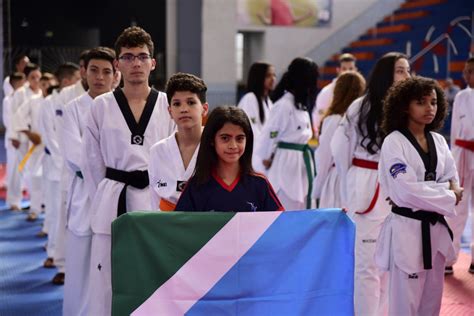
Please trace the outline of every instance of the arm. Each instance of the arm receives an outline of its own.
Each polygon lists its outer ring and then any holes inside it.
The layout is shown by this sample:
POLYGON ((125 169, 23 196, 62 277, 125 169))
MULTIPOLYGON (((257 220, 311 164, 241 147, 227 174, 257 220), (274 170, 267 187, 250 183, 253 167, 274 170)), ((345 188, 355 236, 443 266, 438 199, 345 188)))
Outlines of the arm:
POLYGON ((265 178, 264 177, 265 182, 264 183, 264 194, 263 211, 283 211, 285 210, 277 196, 274 190, 269 181, 265 178))
POLYGON ((241 99, 238 105, 238 107, 242 109, 247 115, 250 121, 251 126, 253 130, 255 134, 255 128, 256 122, 260 121, 258 110, 258 101, 256 97, 253 93, 248 93, 241 99))
POLYGON ((93 199, 99 183, 105 178, 105 174, 106 166, 102 154, 100 144, 99 112, 98 111, 103 104, 94 102, 91 109, 87 116, 83 137, 82 151, 83 153, 83 163, 82 161, 84 179, 90 198, 93 199))
POLYGON ((82 172, 81 150, 82 148, 82 138, 79 125, 79 119, 77 115, 75 115, 77 110, 77 103, 72 100, 65 108, 63 113, 63 117, 64 123, 62 127, 62 132, 60 133, 64 139, 63 144, 64 144, 63 151, 66 164, 74 173, 80 171, 82 172))
POLYGON ((333 157, 336 168, 340 181, 340 187, 342 200, 344 207, 347 200, 347 192, 346 181, 347 173, 352 164, 352 159, 354 154, 355 146, 354 131, 354 127, 351 121, 347 119, 347 112, 337 127, 330 144, 332 157, 333 157))
POLYGON ((331 152, 331 140, 334 133, 338 126, 340 119, 340 115, 332 115, 327 117, 323 120, 322 127, 322 132, 319 139, 319 145, 315 152, 316 177, 314 181, 314 198, 320 198, 321 191, 324 184, 325 183, 330 170, 332 168, 333 160, 331 152))
POLYGON ((462 104, 460 104, 460 94, 457 94, 453 102, 452 115, 451 127, 450 138, 451 149, 454 148, 455 144, 454 144, 456 139, 459 138, 459 123, 460 123, 458 118, 460 110, 460 106, 462 106, 462 104))
POLYGON ((159 147, 153 146, 150 150, 150 157, 149 161, 148 170, 150 185, 149 183, 150 188, 149 188, 151 199, 151 209, 154 210, 159 209, 160 197, 156 191, 155 189, 155 185, 154 185, 158 180, 157 174, 158 170, 158 166, 156 164, 158 163, 157 152, 157 148, 159 147))

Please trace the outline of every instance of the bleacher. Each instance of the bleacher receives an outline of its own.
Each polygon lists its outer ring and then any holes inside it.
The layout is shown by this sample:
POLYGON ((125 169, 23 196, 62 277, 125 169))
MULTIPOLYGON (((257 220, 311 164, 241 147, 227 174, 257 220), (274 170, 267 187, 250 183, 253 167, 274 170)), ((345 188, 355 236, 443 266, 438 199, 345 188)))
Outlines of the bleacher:
MULTIPOLYGON (((405 52, 409 55, 413 70, 419 75, 433 78, 438 80, 442 83, 448 77, 453 78, 455 83, 463 87, 462 72, 465 60, 468 58, 471 44, 472 20, 474 13, 474 1, 458 0, 408 0, 397 10, 377 23, 375 27, 371 28, 341 51, 341 53, 352 53, 357 57, 358 61, 357 65, 360 71, 367 77, 375 62, 379 58, 385 53, 391 51, 405 52), (412 60, 421 51, 432 46, 430 50, 418 59, 412 60), (448 54, 449 56, 449 70, 448 67, 448 54)), ((319 85, 323 86, 330 82, 336 75, 337 58, 339 54, 335 54, 331 59, 327 61, 321 71, 322 76, 319 85)))

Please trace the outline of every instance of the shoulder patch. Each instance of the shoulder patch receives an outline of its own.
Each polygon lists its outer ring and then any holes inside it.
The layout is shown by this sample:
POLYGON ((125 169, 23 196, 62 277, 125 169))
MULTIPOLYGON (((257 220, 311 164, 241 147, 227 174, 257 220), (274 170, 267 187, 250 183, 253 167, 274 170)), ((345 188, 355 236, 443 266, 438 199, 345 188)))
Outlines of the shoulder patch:
POLYGON ((390 172, 391 176, 395 179, 396 178, 398 174, 402 173, 406 173, 406 164, 398 163, 396 163, 390 167, 390 172))

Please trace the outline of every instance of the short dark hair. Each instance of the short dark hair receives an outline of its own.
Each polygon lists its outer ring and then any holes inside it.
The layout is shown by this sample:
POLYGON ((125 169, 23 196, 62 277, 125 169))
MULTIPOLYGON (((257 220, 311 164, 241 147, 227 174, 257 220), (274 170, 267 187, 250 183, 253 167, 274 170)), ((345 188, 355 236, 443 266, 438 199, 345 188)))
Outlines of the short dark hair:
POLYGON ((254 172, 252 167, 253 133, 248 117, 242 109, 234 106, 219 106, 212 111, 209 116, 201 137, 201 142, 197 158, 193 180, 199 185, 206 183, 210 178, 212 170, 217 166, 218 160, 217 154, 214 145, 216 133, 227 123, 229 123, 240 126, 243 130, 246 137, 246 145, 245 150, 239 161, 241 174, 250 174, 254 172))
POLYGON ((40 69, 39 65, 33 63, 29 63, 25 66, 24 71, 24 73, 26 77, 32 72, 36 70, 40 70, 40 69))
POLYGON ((13 59, 13 63, 15 66, 19 64, 20 61, 24 59, 24 58, 28 56, 27 55, 23 53, 22 53, 18 55, 16 55, 13 59))
POLYGON ((67 78, 71 78, 74 74, 76 72, 80 70, 80 67, 76 64, 71 62, 67 62, 65 63, 60 65, 56 71, 55 74, 60 84, 62 82, 61 81, 67 78))
POLYGON ((341 54, 338 59, 339 65, 343 62, 356 62, 356 60, 357 60, 355 56, 349 53, 343 53, 345 54, 341 54))
POLYGON ((9 75, 9 79, 10 83, 12 83, 18 81, 25 80, 25 74, 21 72, 15 72, 9 75))
POLYGON ((168 81, 166 87, 166 91, 168 102, 171 105, 172 98, 176 92, 181 91, 188 91, 196 94, 201 102, 202 103, 206 103, 206 95, 207 87, 204 81, 200 78, 192 74, 179 72, 171 76, 168 81))
POLYGON ((443 126, 444 120, 447 114, 447 102, 443 90, 435 80, 422 77, 414 77, 401 81, 390 88, 383 102, 383 114, 381 127, 385 136, 395 130, 403 129, 407 127, 409 106, 411 101, 416 100, 420 100, 425 96, 429 95, 435 89, 437 100, 437 111, 435 117, 432 122, 425 127, 426 131, 438 130, 443 126))
POLYGON ((79 61, 85 61, 90 51, 90 49, 86 49, 82 51, 79 56, 79 61))
POLYGON ((154 44, 150 35, 145 30, 141 28, 136 26, 132 26, 127 28, 120 34, 115 43, 115 49, 116 57, 118 58, 120 54, 122 47, 128 48, 139 47, 147 46, 150 54, 153 58, 154 52, 154 44))
POLYGON ((84 58, 84 66, 87 70, 90 60, 94 59, 99 60, 104 60, 110 62, 112 65, 113 70, 115 71, 115 69, 113 63, 116 57, 115 51, 110 48, 106 47, 97 47, 88 51, 84 58))

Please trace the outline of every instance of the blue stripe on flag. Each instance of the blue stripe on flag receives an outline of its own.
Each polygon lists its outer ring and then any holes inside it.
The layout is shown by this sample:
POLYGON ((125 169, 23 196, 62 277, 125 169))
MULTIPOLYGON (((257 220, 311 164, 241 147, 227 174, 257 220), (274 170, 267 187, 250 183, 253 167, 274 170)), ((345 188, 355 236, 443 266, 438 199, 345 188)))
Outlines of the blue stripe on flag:
POLYGON ((353 315, 353 288, 355 227, 352 221, 340 210, 329 209, 314 211, 292 211, 283 213, 255 244, 221 280, 199 301, 185 315, 348 315, 353 315))

